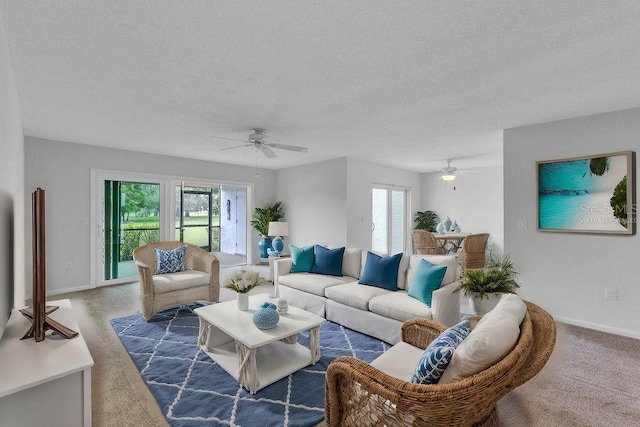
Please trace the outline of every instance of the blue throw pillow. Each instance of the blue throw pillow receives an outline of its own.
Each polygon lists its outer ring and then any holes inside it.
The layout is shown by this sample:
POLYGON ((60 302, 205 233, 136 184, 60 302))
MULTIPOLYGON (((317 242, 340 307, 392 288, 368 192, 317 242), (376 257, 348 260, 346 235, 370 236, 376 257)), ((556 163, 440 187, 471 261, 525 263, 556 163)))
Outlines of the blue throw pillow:
POLYGON ((186 270, 185 260, 186 250, 186 246, 181 246, 171 250, 163 250, 155 248, 157 259, 157 266, 155 274, 161 274, 172 273, 186 270))
POLYGON ((371 252, 367 252, 364 270, 360 278, 358 283, 382 288, 393 291, 397 291, 398 271, 400 262, 403 254, 401 253, 388 257, 382 257, 371 252))
POLYGON ((416 368, 411 380, 412 383, 427 384, 437 384, 450 361, 455 350, 470 333, 470 324, 468 320, 464 320, 441 333, 425 350, 416 368))
POLYGON ((440 287, 447 269, 447 267, 434 265, 423 259, 419 263, 412 281, 409 287, 408 295, 421 301, 430 307, 432 302, 432 292, 436 290, 440 287))
POLYGON ((311 268, 310 272, 313 273, 337 276, 342 276, 342 265, 345 248, 343 247, 335 249, 330 249, 316 244, 315 249, 315 255, 314 262, 311 268))
POLYGON ((314 261, 314 246, 312 245, 300 248, 291 244, 289 245, 292 261, 291 272, 308 272, 310 271, 314 261))

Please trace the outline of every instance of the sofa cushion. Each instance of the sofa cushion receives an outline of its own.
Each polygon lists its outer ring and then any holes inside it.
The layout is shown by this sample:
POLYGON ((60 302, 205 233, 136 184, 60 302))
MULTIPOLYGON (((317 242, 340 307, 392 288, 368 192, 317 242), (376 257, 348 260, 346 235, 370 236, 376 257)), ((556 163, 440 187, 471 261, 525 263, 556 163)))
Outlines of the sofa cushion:
POLYGON ((312 245, 300 248, 292 244, 289 244, 292 261, 291 272, 308 272, 310 271, 314 261, 314 246, 312 245))
POLYGON ((408 296, 407 291, 400 291, 396 292, 388 292, 382 295, 374 297, 369 300, 368 309, 374 313, 403 322, 416 317, 424 317, 432 320, 432 309, 428 306, 414 298, 408 296))
POLYGON ((415 369, 415 365, 419 362, 424 350, 401 341, 382 354, 370 363, 371 366, 395 378, 408 382, 410 382, 415 369))
POLYGON ((476 326, 455 351, 452 359, 440 380, 441 384, 457 381, 473 375, 495 364, 511 351, 519 338, 520 330, 520 325, 526 314, 526 305, 516 294, 504 294, 495 308, 483 316, 476 326))
POLYGON ((382 257, 371 252, 367 252, 364 270, 362 275, 358 283, 361 284, 379 287, 393 291, 397 291, 398 269, 401 258, 403 254, 399 253, 393 256, 387 257, 382 257))
POLYGON ((441 285, 443 279, 448 268, 446 265, 436 266, 423 259, 420 262, 409 288, 408 295, 430 306, 432 303, 432 292, 438 289, 441 285))
POLYGON ((320 245, 315 245, 315 256, 313 264, 310 271, 312 273, 336 276, 342 276, 342 265, 345 248, 343 247, 335 249, 329 249, 320 245))
MULTIPOLYGON (((409 264, 409 256, 403 254, 401 258, 400 263, 398 268, 397 289, 407 289, 406 283, 407 271, 409 264)), ((361 263, 360 278, 365 270, 367 253, 370 252, 380 256, 386 256, 386 254, 381 253, 377 251, 370 251, 362 250, 361 263)))
POLYGON ((330 299, 339 303, 363 310, 368 310, 368 301, 375 297, 386 294, 392 294, 393 292, 381 288, 370 286, 363 286, 355 282, 325 288, 325 296, 330 299))
POLYGON ((198 286, 207 285, 210 283, 210 275, 204 272, 193 270, 186 270, 184 271, 155 275, 151 278, 154 286, 154 293, 159 294, 198 286))
POLYGON ((343 260, 342 269, 343 275, 350 276, 359 279, 361 274, 361 270, 362 256, 363 250, 358 248, 346 248, 344 253, 343 260))
POLYGON ((170 250, 164 250, 154 247, 156 255, 156 269, 155 274, 160 274, 173 273, 186 270, 185 260, 186 250, 186 246, 183 245, 170 250))
POLYGON ((467 319, 444 331, 428 345, 416 367, 413 375, 411 379, 411 383, 428 384, 437 384, 450 361, 456 349, 468 335, 470 331, 470 323, 467 319))
POLYGON ((320 296, 325 298, 325 288, 352 282, 356 282, 357 279, 347 276, 340 276, 322 275, 310 273, 294 273, 278 276, 278 284, 320 296))
POLYGON ((410 287, 420 262, 423 259, 434 265, 447 265, 447 270, 441 284, 442 287, 456 280, 457 262, 457 255, 411 255, 407 272, 407 283, 410 287))

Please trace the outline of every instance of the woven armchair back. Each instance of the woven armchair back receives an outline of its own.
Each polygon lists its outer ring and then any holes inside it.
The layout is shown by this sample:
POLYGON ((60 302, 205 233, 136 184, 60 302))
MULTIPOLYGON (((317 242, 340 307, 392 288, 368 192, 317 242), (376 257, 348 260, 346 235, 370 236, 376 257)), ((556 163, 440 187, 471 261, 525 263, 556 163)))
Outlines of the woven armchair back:
POLYGON ((459 260, 463 271, 470 268, 482 268, 485 266, 486 256, 486 252, 489 235, 488 233, 483 233, 479 234, 473 234, 466 237, 463 241, 459 254, 459 260))
MULTIPOLYGON (((390 376, 356 358, 342 357, 332 361, 327 370, 325 404, 325 421, 328 426, 351 426, 374 425, 401 426, 432 426, 436 425, 459 426, 498 426, 499 422, 496 402, 514 388, 524 383, 539 372, 549 359, 555 343, 556 333, 554 320, 547 312, 535 305, 527 302, 527 313, 521 325, 520 336, 514 348, 498 363, 470 377, 454 383, 430 385, 413 384, 390 376)), ((412 319, 402 325, 402 340, 417 347, 424 348, 447 327, 426 319, 412 319)))
POLYGON ((412 235, 413 242, 415 250, 417 254, 444 254, 445 251, 443 247, 439 245, 437 240, 432 233, 426 230, 413 230, 412 235))

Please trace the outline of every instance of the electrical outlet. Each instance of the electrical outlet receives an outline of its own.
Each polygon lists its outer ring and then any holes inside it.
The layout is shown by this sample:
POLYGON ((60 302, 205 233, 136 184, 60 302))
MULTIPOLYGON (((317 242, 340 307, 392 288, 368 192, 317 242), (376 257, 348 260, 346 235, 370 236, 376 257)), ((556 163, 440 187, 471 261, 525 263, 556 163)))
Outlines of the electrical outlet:
POLYGON ((617 301, 618 299, 618 290, 615 288, 605 288, 605 298, 606 300, 617 301))

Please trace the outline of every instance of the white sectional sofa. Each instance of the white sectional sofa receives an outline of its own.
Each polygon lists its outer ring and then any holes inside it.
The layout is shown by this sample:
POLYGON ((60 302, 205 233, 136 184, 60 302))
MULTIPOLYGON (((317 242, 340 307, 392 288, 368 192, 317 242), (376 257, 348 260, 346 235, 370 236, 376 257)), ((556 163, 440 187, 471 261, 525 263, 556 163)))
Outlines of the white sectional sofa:
POLYGON ((457 285, 456 279, 457 259, 456 255, 403 255, 398 271, 397 292, 377 287, 359 284, 358 281, 363 271, 367 250, 348 248, 344 252, 342 268, 343 277, 303 272, 291 274, 292 258, 277 259, 274 263, 274 283, 276 295, 286 300, 289 304, 309 311, 352 329, 380 339, 391 344, 395 344, 400 341, 400 327, 404 321, 417 317, 432 319, 450 327, 460 321, 460 295, 453 292, 457 285), (431 307, 407 294, 421 258, 435 265, 446 265, 447 269, 440 288, 432 293, 431 307))

